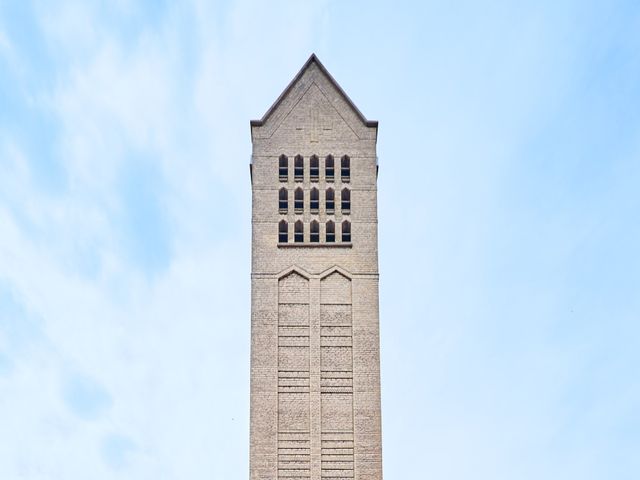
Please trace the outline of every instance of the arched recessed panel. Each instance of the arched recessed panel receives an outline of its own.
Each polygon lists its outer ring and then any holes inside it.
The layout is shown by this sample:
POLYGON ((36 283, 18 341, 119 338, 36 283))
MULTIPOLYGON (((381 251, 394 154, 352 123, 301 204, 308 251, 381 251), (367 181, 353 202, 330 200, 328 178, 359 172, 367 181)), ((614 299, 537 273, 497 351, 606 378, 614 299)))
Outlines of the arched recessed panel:
POLYGON ((279 303, 308 303, 309 299, 309 282, 305 277, 294 271, 278 280, 279 298, 279 303))
POLYGON ((339 272, 335 271, 321 280, 321 302, 324 304, 351 304, 352 299, 351 294, 351 280, 339 272))
POLYGON ((296 464, 295 472, 308 478, 310 471, 310 453, 304 448, 309 446, 310 436, 310 340, 309 281, 297 272, 293 271, 280 279, 278 283, 279 298, 278 302, 277 375, 277 437, 278 459, 278 478, 290 477, 292 460, 296 464))
POLYGON ((354 457, 352 448, 354 444, 354 417, 353 412, 354 370, 353 334, 351 280, 337 271, 333 271, 321 280, 320 330, 321 362, 320 384, 321 392, 321 409, 322 455, 321 468, 323 476, 333 476, 336 471, 342 470, 341 475, 346 478, 353 478, 354 457), (332 448, 342 448, 340 458, 334 458, 332 448))

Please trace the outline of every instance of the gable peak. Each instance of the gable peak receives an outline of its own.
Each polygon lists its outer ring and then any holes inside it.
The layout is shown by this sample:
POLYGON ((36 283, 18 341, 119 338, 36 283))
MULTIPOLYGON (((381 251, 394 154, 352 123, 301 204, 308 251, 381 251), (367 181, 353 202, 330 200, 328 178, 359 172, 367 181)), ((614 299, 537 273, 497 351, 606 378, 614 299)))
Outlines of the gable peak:
POLYGON ((272 114, 279 106, 282 102, 293 89, 307 71, 315 64, 318 69, 328 80, 339 93, 361 121, 367 127, 377 128, 378 121, 369 120, 364 116, 318 58, 313 52, 289 84, 267 111, 260 120, 251 120, 250 127, 260 127, 264 125, 272 114))

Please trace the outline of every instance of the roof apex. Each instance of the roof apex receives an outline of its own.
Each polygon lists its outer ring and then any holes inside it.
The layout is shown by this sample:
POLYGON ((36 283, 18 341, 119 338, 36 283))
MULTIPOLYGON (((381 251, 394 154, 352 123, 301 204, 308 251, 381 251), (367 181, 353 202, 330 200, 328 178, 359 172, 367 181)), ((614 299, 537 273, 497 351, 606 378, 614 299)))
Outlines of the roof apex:
POLYGON ((280 95, 263 116, 260 120, 250 120, 251 127, 257 127, 262 126, 301 77, 311 64, 315 63, 323 74, 325 75, 336 89, 344 98, 347 103, 354 111, 366 127, 378 127, 378 121, 368 120, 361 112, 337 82, 320 61, 314 52, 312 54, 292 80, 280 95))

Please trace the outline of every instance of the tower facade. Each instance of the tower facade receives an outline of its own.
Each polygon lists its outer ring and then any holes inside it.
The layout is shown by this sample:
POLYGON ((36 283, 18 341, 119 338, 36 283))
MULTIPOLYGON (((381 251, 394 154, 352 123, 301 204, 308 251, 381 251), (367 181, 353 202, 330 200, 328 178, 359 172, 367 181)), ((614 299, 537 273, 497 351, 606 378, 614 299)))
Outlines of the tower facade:
POLYGON ((382 480, 379 340, 376 121, 367 121, 313 54, 262 119, 251 122, 252 147, 252 250, 250 480, 343 480, 382 480))

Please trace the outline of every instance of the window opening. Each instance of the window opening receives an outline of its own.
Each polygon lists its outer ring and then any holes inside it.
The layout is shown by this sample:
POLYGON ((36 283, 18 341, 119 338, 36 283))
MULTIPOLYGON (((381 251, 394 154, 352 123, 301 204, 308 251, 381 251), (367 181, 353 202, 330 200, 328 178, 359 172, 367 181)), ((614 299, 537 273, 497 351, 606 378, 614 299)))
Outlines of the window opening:
POLYGON ((310 181, 315 182, 317 182, 319 178, 319 161, 318 156, 314 155, 310 157, 310 181))
POLYGON ((335 172, 334 165, 334 158, 332 155, 328 155, 325 160, 325 175, 326 181, 333 181, 335 172))
POLYGON ((334 243, 335 241, 335 223, 332 221, 328 221, 326 225, 326 242, 329 243, 334 243))
POLYGON ((341 177, 343 182, 349 182, 350 180, 350 158, 346 155, 344 155, 341 160, 341 177))
POLYGON ((326 209, 327 213, 333 213, 335 208, 335 193, 333 189, 330 188, 326 190, 326 202, 325 200, 326 209))
POLYGON ((279 232, 278 241, 281 243, 287 243, 288 241, 288 225, 287 221, 283 220, 279 222, 279 232))
POLYGON ((288 159, 285 155, 281 155, 279 158, 279 177, 280 181, 287 181, 288 179, 288 159))
POLYGON ((298 154, 295 158, 294 163, 294 180, 297 181, 303 181, 304 173, 304 164, 303 157, 299 155, 298 154))
POLYGON ((286 213, 288 209, 288 193, 286 188, 281 188, 279 191, 279 209, 280 213, 286 213))
POLYGON ((304 207, 304 194, 302 188, 298 188, 295 190, 294 199, 294 207, 295 213, 300 213, 303 211, 304 207))
POLYGON ((319 241, 320 236, 319 231, 319 224, 317 221, 313 220, 310 225, 310 241, 313 243, 318 243, 319 241))
POLYGON ((346 188, 344 188, 341 193, 341 209, 343 213, 350 213, 350 208, 351 204, 350 199, 350 190, 346 188))
POLYGON ((342 242, 349 243, 351 242, 351 225, 349 221, 346 220, 342 222, 342 242))
POLYGON ((295 222, 294 229, 294 239, 295 243, 302 243, 304 240, 304 229, 303 222, 299 220, 295 222))
POLYGON ((314 188, 311 189, 310 194, 310 207, 311 213, 318 213, 319 209, 319 193, 318 189, 314 187, 314 188))

